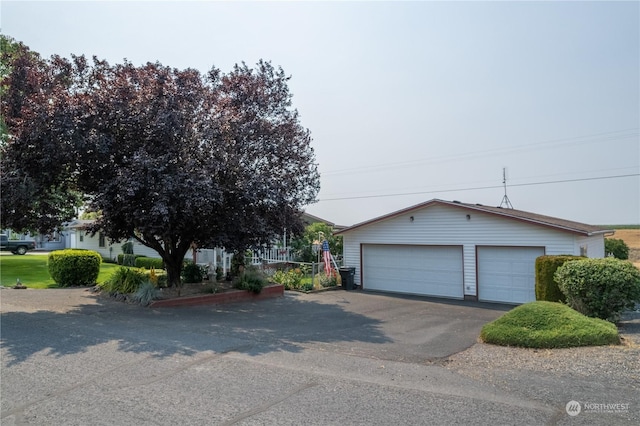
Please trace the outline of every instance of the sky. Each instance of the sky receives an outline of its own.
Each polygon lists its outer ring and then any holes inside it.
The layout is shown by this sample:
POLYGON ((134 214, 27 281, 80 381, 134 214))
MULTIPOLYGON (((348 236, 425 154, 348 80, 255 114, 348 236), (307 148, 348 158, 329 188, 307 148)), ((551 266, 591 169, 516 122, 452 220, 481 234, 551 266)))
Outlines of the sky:
POLYGON ((429 1, 343 2, 241 2, 1 1, 0 6, 0 32, 22 42, 43 56, 83 54, 118 63, 126 59, 137 65, 157 61, 176 68, 195 68, 206 73, 213 65, 225 72, 243 61, 252 66, 262 58, 282 67, 291 78, 289 86, 303 126, 310 129, 322 184, 317 203, 306 207, 307 212, 340 225, 351 225, 435 198, 497 206, 504 200, 503 173, 506 169, 507 198, 516 209, 592 224, 640 224, 640 2, 433 2, 429 1))

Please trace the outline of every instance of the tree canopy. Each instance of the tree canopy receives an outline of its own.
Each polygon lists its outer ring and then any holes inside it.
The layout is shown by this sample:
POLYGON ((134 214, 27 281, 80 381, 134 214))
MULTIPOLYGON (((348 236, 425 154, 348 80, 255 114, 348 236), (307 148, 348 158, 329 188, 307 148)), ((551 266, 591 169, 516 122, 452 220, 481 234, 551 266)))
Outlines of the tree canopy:
POLYGON ((334 256, 343 254, 343 241, 342 236, 334 236, 332 227, 322 222, 316 222, 306 226, 303 232, 293 239, 291 244, 295 251, 297 259, 304 262, 317 262, 319 257, 318 252, 314 252, 314 244, 318 251, 322 251, 320 246, 325 239, 329 244, 330 251, 334 256))
POLYGON ((73 150, 69 149, 72 124, 72 116, 67 112, 71 109, 68 76, 68 62, 56 57, 47 62, 23 44, 5 36, 0 36, 2 51, 0 58, 0 94, 2 119, 0 129, 0 152, 2 167, 0 178, 1 194, 0 212, 1 226, 19 231, 29 230, 48 233, 59 227, 62 222, 73 218, 81 201, 80 195, 76 190, 73 168, 73 150))
MULTIPOLYGON (((129 62, 113 65, 95 58, 91 62, 81 56, 69 60, 57 57, 38 61, 35 76, 50 84, 50 90, 39 88, 16 95, 20 102, 2 100, 2 113, 8 115, 9 138, 3 145, 2 199, 4 224, 43 231, 55 221, 69 220, 67 212, 41 203, 59 188, 70 194, 84 194, 90 211, 100 212, 92 230, 103 232, 110 240, 119 241, 132 236, 158 252, 166 263, 170 283, 177 284, 184 255, 192 245, 240 250, 269 242, 284 229, 301 229, 300 213, 303 206, 314 201, 319 188, 319 178, 309 131, 300 124, 299 115, 292 106, 287 77, 282 69, 262 60, 253 69, 242 63, 225 75, 214 67, 205 75, 194 69, 177 70, 155 62, 136 67, 129 62), (25 218, 20 223, 13 194, 5 197, 5 185, 15 185, 27 176, 43 192, 29 192, 38 213, 51 218, 51 223, 25 218)), ((12 92, 30 79, 20 80, 19 75, 32 76, 32 63, 12 62, 12 77, 2 85, 12 92)))

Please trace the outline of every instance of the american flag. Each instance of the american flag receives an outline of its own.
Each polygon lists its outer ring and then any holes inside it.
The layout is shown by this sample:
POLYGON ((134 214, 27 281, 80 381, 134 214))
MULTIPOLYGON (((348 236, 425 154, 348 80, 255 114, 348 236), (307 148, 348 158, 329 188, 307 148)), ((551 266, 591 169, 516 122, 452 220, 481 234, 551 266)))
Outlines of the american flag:
POLYGON ((331 257, 328 240, 324 240, 322 244, 323 255, 323 259, 325 266, 325 271, 326 275, 330 275, 332 270, 331 263, 331 257))

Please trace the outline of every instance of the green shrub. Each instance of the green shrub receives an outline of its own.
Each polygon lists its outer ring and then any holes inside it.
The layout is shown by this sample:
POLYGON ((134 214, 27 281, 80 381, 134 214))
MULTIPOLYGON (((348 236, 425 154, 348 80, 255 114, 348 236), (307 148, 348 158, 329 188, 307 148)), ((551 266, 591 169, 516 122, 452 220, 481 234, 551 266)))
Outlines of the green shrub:
POLYGON ((117 255, 117 263, 124 266, 135 266, 135 258, 141 257, 145 257, 141 255, 136 255, 122 254, 122 253, 117 255), (131 263, 131 265, 125 265, 125 256, 134 256, 132 257, 127 257, 127 262, 131 263))
POLYGON ((99 253, 94 251, 73 249, 52 251, 48 257, 48 269, 49 273, 55 282, 61 287, 74 286, 89 286, 95 284, 100 270, 100 266, 102 259, 99 253))
POLYGON ((241 275, 237 276, 234 282, 234 288, 250 291, 254 293, 260 293, 263 287, 267 284, 267 280, 265 276, 260 271, 253 267, 247 267, 241 275))
POLYGON ((163 272, 156 272, 157 276, 157 286, 160 288, 164 288, 168 287, 168 277, 166 273, 167 272, 161 271, 163 272))
POLYGON ((612 258, 603 259, 586 259, 567 262, 556 271, 555 278, 560 288, 566 296, 568 305, 585 315, 612 321, 617 321, 624 310, 634 308, 636 302, 640 302, 640 271, 630 262, 612 258))
POLYGON ((320 273, 314 277, 314 286, 324 288, 337 286, 337 277, 333 274, 328 275, 324 273, 320 273))
POLYGON ((218 266, 217 266, 215 270, 215 275, 216 281, 220 281, 223 279, 224 275, 222 267, 218 266))
POLYGON ((121 245, 121 249, 124 254, 130 254, 130 255, 134 254, 134 246, 132 241, 128 241, 121 245))
POLYGON ((152 301, 160 298, 161 294, 160 290, 150 281, 145 281, 147 282, 142 283, 133 295, 132 299, 136 303, 140 304, 142 306, 148 306, 152 301))
POLYGON ((629 248, 625 242, 621 239, 607 238, 605 240, 605 256, 612 256, 617 259, 623 260, 627 260, 629 256, 629 248))
POLYGON ((162 258, 140 257, 135 257, 135 266, 139 268, 152 269, 164 269, 164 264, 162 258))
POLYGON ((540 300, 554 302, 560 302, 565 303, 566 297, 559 288, 557 283, 554 278, 555 271, 567 261, 574 260, 583 259, 583 257, 568 255, 546 255, 537 258, 535 264, 535 288, 536 300, 540 300))
POLYGON ((122 294, 135 293, 142 284, 148 281, 148 275, 142 270, 122 266, 115 271, 107 281, 98 285, 104 290, 111 294, 121 293, 122 294))
POLYGON ((290 269, 285 271, 281 270, 276 271, 271 278, 274 283, 282 284, 285 290, 294 290, 299 289, 302 283, 303 275, 302 271, 299 269, 290 269))
POLYGON ((193 262, 189 262, 184 265, 181 274, 183 282, 188 283, 199 283, 203 281, 205 274, 204 267, 197 264, 191 263, 193 262))
POLYGON ((153 269, 155 268, 149 269, 139 268, 139 271, 145 275, 147 279, 153 283, 157 287, 166 287, 167 277, 166 271, 161 269, 159 270, 153 269))
POLYGON ((124 254, 123 256, 123 260, 122 265, 124 266, 128 266, 132 267, 135 266, 137 255, 131 254, 124 254))
POLYGON ((244 269, 246 265, 246 257, 252 256, 252 251, 236 251, 233 256, 231 260, 231 266, 230 270, 231 276, 235 277, 240 275, 244 269))
POLYGON ((618 332, 614 324, 597 318, 589 318, 563 304, 544 301, 538 301, 525 304, 513 309, 494 321, 487 324, 482 328, 480 336, 483 342, 506 346, 514 346, 532 348, 559 348, 616 344, 620 343, 618 332))

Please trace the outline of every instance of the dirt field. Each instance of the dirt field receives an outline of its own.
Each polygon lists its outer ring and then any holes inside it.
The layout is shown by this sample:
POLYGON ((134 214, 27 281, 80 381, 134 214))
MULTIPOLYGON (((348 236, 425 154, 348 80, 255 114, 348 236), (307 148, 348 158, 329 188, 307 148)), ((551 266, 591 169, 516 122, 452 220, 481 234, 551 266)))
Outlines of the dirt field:
POLYGON ((640 268, 640 229, 619 229, 615 230, 615 234, 608 238, 622 239, 626 244, 629 248, 629 260, 633 262, 636 266, 640 268))

